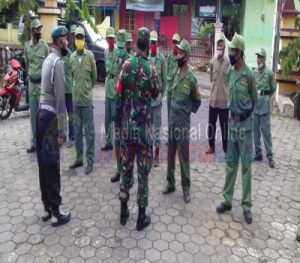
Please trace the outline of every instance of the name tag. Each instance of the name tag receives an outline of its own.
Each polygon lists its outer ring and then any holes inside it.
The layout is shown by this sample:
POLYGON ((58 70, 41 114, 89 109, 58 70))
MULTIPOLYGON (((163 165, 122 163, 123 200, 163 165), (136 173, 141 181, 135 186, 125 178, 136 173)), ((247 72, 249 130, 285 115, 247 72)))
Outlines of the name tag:
POLYGON ((241 80, 240 84, 245 87, 248 87, 248 82, 247 81, 243 79, 244 80, 241 80))

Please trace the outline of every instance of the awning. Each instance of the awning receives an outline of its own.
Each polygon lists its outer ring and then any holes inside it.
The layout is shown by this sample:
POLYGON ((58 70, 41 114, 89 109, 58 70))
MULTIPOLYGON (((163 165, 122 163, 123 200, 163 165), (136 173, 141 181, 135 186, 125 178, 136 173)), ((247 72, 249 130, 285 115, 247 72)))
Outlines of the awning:
POLYGON ((142 11, 155 12, 163 12, 164 10, 164 0, 126 0, 126 9, 142 11))
POLYGON ((118 0, 96 0, 94 3, 96 7, 119 7, 120 1, 118 0))

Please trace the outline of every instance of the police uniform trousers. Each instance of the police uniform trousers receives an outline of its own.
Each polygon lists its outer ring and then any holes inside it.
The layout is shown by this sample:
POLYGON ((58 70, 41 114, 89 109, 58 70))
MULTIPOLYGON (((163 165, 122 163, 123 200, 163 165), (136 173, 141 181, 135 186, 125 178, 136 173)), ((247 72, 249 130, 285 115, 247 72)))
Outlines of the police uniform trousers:
POLYGON ((179 160, 180 164, 181 176, 181 180, 183 192, 185 194, 189 193, 190 189, 190 171, 189 148, 189 127, 181 128, 183 127, 173 127, 169 125, 168 142, 168 160, 167 173, 168 189, 175 189, 175 168, 176 152, 178 151, 179 160))
POLYGON ((94 162, 95 135, 94 122, 93 109, 93 105, 89 106, 73 106, 73 120, 75 140, 76 154, 77 161, 83 161, 83 129, 84 129, 86 140, 86 152, 87 164, 92 166, 94 162))
MULTIPOLYGON (((30 91, 29 93, 29 99, 30 117, 30 122, 31 126, 32 138, 31 142, 33 147, 36 147, 36 132, 37 128, 36 126, 38 109, 39 107, 40 93, 36 94, 30 94, 30 91)), ((40 90, 41 86, 41 84, 35 84, 30 81, 29 82, 29 90, 40 90)))
POLYGON ((251 173, 252 151, 252 131, 250 130, 245 131, 241 130, 240 131, 234 130, 229 128, 228 144, 227 153, 226 175, 223 196, 225 205, 231 206, 234 190, 235 184, 238 168, 239 163, 239 159, 241 159, 242 169, 242 200, 241 204, 244 211, 251 210, 251 173))
POLYGON ((65 98, 66 108, 68 115, 68 127, 69 135, 68 133, 69 140, 74 140, 74 135, 73 118, 73 106, 72 97, 72 93, 65 93, 65 98))
POLYGON ((39 178, 41 194, 41 199, 46 209, 50 208, 53 210, 57 210, 61 203, 60 188, 61 190, 60 177, 60 159, 59 144, 57 143, 58 133, 58 124, 56 114, 44 109, 39 109, 37 119, 37 128, 36 132, 37 136, 37 153, 39 173, 39 178))
POLYGON ((137 162, 138 181, 137 200, 138 207, 145 208, 148 206, 148 175, 151 171, 153 156, 153 151, 152 145, 142 144, 126 144, 122 139, 121 144, 121 158, 123 166, 122 173, 122 179, 120 187, 120 192, 119 197, 121 201, 128 201, 129 197, 129 192, 132 185, 133 178, 133 174, 134 160, 136 156, 137 162))
POLYGON ((160 146, 160 134, 162 122, 162 104, 155 106, 151 106, 151 112, 153 129, 154 141, 154 145, 159 148, 160 146))
POLYGON ((106 145, 112 145, 113 133, 113 124, 115 113, 115 99, 111 99, 106 97, 105 100, 105 135, 106 145))
POLYGON ((254 113, 253 114, 253 126, 254 138, 255 152, 255 156, 259 157, 262 156, 261 139, 261 133, 263 138, 266 151, 266 153, 268 160, 272 160, 273 159, 272 146, 271 129, 270 118, 270 113, 267 113, 262 115, 254 113))

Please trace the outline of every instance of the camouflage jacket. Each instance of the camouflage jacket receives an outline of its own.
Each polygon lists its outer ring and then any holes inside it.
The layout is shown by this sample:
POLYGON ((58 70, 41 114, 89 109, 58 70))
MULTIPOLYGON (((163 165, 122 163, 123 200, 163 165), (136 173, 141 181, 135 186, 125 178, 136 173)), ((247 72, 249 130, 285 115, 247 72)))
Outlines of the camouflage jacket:
POLYGON ((136 56, 132 57, 123 64, 120 76, 120 80, 122 87, 121 94, 117 93, 116 100, 115 132, 116 138, 119 139, 127 144, 133 144, 152 145, 151 116, 151 101, 157 97, 160 91, 159 88, 159 82, 157 74, 153 66, 150 65, 145 54, 140 51, 138 51, 136 56))

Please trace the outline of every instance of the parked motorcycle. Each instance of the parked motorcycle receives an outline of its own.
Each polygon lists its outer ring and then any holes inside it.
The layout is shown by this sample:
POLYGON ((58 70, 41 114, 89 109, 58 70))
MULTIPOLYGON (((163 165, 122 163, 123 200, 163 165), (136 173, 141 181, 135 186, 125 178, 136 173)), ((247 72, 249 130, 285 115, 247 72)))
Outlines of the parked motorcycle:
POLYGON ((11 55, 8 64, 5 68, 5 73, 3 81, 3 86, 0 90, 0 119, 3 120, 8 119, 13 109, 17 112, 29 110, 28 87, 28 82, 26 81, 25 62, 24 56, 22 51, 11 51, 7 46, 6 49, 11 55))

